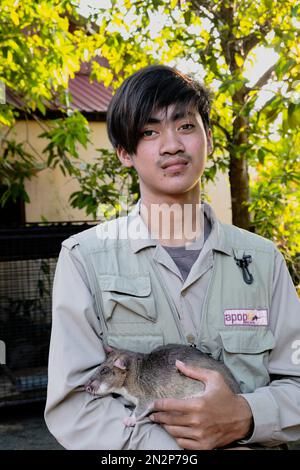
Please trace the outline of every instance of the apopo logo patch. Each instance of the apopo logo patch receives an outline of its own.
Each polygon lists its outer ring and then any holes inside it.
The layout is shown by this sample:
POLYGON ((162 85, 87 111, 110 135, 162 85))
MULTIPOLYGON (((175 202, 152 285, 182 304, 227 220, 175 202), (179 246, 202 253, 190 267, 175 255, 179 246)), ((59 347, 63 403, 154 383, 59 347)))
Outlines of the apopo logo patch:
POLYGON ((224 311, 224 324, 227 326, 235 325, 246 326, 268 326, 268 313, 266 309, 230 309, 224 311))

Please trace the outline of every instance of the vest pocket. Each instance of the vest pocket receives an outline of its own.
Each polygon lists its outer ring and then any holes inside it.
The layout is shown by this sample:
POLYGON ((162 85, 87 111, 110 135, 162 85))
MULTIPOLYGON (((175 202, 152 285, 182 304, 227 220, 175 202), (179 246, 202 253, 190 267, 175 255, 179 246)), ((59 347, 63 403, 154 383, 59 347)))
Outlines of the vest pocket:
POLYGON ((241 391, 245 393, 253 392, 256 388, 264 386, 268 384, 270 380, 268 369, 269 353, 275 346, 275 339, 271 330, 260 327, 253 327, 251 330, 240 327, 239 329, 233 328, 229 330, 223 330, 219 332, 221 338, 222 344, 223 361, 229 368, 240 385, 241 391))
POLYGON ((102 294, 103 304, 103 313, 106 321, 111 321, 114 323, 139 323, 147 321, 155 322, 157 318, 157 314, 155 306, 155 301, 151 289, 150 278, 147 276, 125 277, 109 275, 102 275, 98 278, 102 294))
POLYGON ((107 343, 112 347, 120 349, 125 349, 136 352, 139 352, 147 354, 151 352, 155 348, 164 344, 162 335, 142 335, 138 336, 136 335, 116 334, 108 334, 107 339, 107 343))

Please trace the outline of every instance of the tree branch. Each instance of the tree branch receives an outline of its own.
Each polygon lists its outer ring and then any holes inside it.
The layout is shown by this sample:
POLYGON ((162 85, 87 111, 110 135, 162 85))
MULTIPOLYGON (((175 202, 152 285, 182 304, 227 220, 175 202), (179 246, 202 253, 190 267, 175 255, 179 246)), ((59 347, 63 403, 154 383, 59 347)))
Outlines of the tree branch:
POLYGON ((226 137, 229 143, 232 139, 231 138, 230 132, 226 129, 220 124, 219 123, 219 122, 215 120, 211 120, 211 125, 214 126, 218 127, 223 132, 226 137))
POLYGON ((211 5, 209 1, 205 0, 191 0, 191 4, 195 12, 198 12, 202 14, 213 23, 216 24, 216 21, 221 19, 220 15, 213 9, 212 10, 211 5), (212 15, 212 17, 203 10, 203 8, 212 15))
POLYGON ((247 89, 247 93, 248 92, 258 89, 261 89, 268 81, 271 77, 272 73, 275 71, 277 64, 276 62, 275 64, 270 67, 259 79, 255 84, 253 87, 247 89))
POLYGON ((249 53, 256 45, 260 43, 261 39, 257 34, 259 32, 264 36, 271 31, 271 23, 270 19, 268 19, 263 23, 265 24, 260 25, 259 30, 250 34, 243 39, 242 44, 243 55, 245 59, 249 53))

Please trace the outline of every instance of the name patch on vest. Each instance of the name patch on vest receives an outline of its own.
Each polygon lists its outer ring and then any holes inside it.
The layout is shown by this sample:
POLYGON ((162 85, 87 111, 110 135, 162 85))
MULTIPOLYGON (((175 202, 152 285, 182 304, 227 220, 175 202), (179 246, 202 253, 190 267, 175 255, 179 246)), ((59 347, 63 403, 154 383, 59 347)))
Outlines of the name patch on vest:
POLYGON ((254 326, 268 326, 268 317, 267 310, 259 309, 261 310, 253 309, 232 309, 224 311, 224 321, 225 325, 231 325, 254 326))

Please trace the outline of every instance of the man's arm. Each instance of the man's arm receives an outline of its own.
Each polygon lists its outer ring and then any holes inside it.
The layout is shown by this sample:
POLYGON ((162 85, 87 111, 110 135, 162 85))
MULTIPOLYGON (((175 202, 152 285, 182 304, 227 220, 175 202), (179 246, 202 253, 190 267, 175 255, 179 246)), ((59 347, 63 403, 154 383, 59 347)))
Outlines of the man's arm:
POLYGON ((299 351, 300 341, 300 303, 284 259, 281 253, 276 249, 273 282, 273 292, 270 313, 270 327, 275 337, 275 347, 270 354, 268 368, 271 378, 270 386, 258 388, 254 393, 243 395, 251 408, 254 419, 254 431, 250 439, 242 442, 257 442, 267 445, 275 445, 281 442, 291 442, 300 439, 300 414, 299 410, 300 394, 300 355, 299 351), (298 354, 296 349, 298 344, 298 354))
POLYGON ((83 387, 96 368, 105 358, 101 337, 102 333, 99 318, 98 320, 83 261, 77 249, 67 243, 61 250, 56 270, 53 288, 53 316, 49 358, 47 402, 45 413, 45 420, 50 431, 63 446, 68 449, 178 449, 176 442, 168 433, 160 427, 149 422, 141 423, 133 429, 124 426, 123 419, 130 414, 130 410, 123 403, 121 398, 116 399, 110 396, 99 399, 88 394, 83 387))

